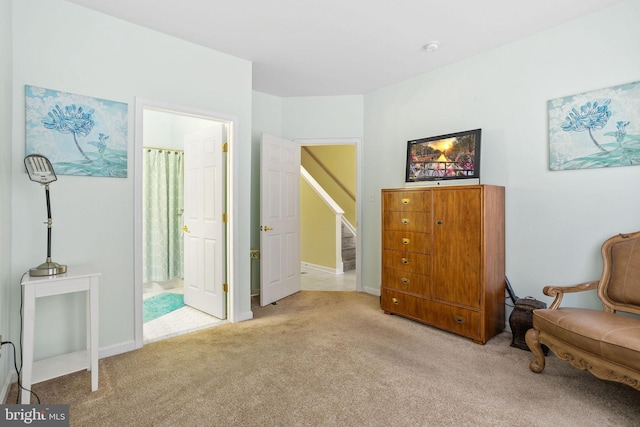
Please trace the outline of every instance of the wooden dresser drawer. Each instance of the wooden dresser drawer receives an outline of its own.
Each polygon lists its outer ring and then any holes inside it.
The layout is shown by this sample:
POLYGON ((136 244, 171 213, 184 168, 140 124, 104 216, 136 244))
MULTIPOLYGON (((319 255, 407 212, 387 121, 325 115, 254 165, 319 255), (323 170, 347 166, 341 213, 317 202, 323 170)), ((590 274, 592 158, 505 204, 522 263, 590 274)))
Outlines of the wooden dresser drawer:
POLYGON ((431 234, 411 232, 407 231, 383 231, 383 248, 403 251, 427 253, 431 253, 431 234))
POLYGON ((433 301, 432 304, 432 315, 435 317, 438 327, 460 335, 468 337, 476 341, 480 340, 480 313, 478 312, 451 305, 441 303, 433 301))
POLYGON ((431 206, 432 196, 430 191, 383 191, 383 206, 384 210, 402 211, 406 212, 411 211, 431 211, 431 206))
POLYGON ((383 226, 385 230, 402 231, 412 232, 431 233, 431 216, 430 212, 410 212, 386 211, 383 216, 383 226))
POLYGON ((382 288, 381 291, 381 308, 386 312, 400 315, 424 322, 426 321, 425 312, 429 311, 424 309, 431 303, 428 299, 410 295, 394 290, 382 288))
POLYGON ((425 275, 390 268, 383 268, 382 275, 382 286, 386 288, 390 288, 401 291, 413 293, 425 296, 429 296, 431 283, 431 276, 425 275))
POLYGON ((383 250, 383 267, 399 270, 405 272, 409 272, 424 275, 431 275, 431 256, 427 254, 413 253, 415 252, 397 251, 386 249, 383 250))
POLYGON ((439 303, 431 300, 397 291, 383 288, 381 292, 381 308, 386 312, 408 317, 423 323, 428 324, 453 333, 470 338, 476 341, 480 341, 480 320, 479 313, 454 306, 439 303))

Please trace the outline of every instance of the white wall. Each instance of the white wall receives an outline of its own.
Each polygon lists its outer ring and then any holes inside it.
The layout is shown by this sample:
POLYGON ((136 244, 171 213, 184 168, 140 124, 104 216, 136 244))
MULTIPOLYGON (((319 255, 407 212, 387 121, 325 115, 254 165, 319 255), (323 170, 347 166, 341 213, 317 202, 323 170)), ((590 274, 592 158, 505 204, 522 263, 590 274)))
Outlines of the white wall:
MULTIPOLYGON (((0 200, 3 200, 0 204, 0 332, 3 341, 9 340, 10 321, 9 306, 10 289, 20 287, 16 282, 12 281, 11 270, 11 187, 12 181, 11 171, 12 167, 11 162, 11 123, 12 117, 11 104, 12 94, 11 79, 12 57, 12 45, 11 0, 0 0, 0 200)), ((10 378, 12 364, 9 363, 12 358, 10 345, 4 345, 1 350, 0 367, 0 401, 4 402, 4 392, 10 378)), ((14 318, 13 323, 18 323, 14 318)))
MULTIPOLYGON (((640 1, 633 0, 439 70, 370 93, 365 96, 365 120, 364 179, 367 201, 364 209, 363 282, 380 285, 380 188, 403 186, 406 140, 475 128, 483 128, 481 182, 506 186, 506 224, 507 274, 518 296, 533 296, 550 303, 541 293, 543 286, 550 284, 571 284, 598 278, 601 271, 600 244, 615 233, 640 230, 638 186, 640 182, 640 167, 630 167, 552 172, 548 168, 547 100, 619 84, 640 80, 640 27, 636 24, 640 13, 640 1)), ((596 296, 592 293, 588 295, 570 295, 565 301, 585 306, 599 307, 596 296)), ((629 134, 640 134, 640 117, 628 129, 629 134)))
POLYGON ((303 97, 282 98, 282 136, 289 139, 320 138, 362 137, 364 132, 363 127, 363 95, 351 95, 347 96, 303 97))
MULTIPOLYGON (((44 260, 47 233, 42 224, 45 213, 42 189, 28 180, 21 166, 24 155, 24 85, 28 84, 129 103, 129 166, 127 179, 62 176, 51 186, 54 224, 53 260, 71 265, 94 264, 102 273, 100 288, 100 345, 102 354, 111 354, 133 344, 134 336, 134 221, 134 114, 136 97, 237 117, 239 122, 237 153, 249 153, 251 145, 251 63, 112 18, 60 0, 22 0, 13 2, 13 34, 14 38, 12 148, 13 182, 13 224, 12 257, 12 282, 17 282, 24 271, 44 260)), ((39 302, 37 308, 36 359, 83 345, 83 299, 73 297, 53 297, 39 302)), ((249 210, 238 209, 235 218, 239 231, 233 250, 240 264, 240 273, 234 283, 241 288, 241 297, 234 300, 234 310, 242 317, 250 316, 249 264, 249 210)), ((250 198, 250 174, 239 174, 235 188, 238 206, 248 206, 250 198)), ((19 291, 12 294, 12 319, 18 319, 19 291)), ((12 337, 17 340, 19 332, 16 326, 12 331, 12 337)))

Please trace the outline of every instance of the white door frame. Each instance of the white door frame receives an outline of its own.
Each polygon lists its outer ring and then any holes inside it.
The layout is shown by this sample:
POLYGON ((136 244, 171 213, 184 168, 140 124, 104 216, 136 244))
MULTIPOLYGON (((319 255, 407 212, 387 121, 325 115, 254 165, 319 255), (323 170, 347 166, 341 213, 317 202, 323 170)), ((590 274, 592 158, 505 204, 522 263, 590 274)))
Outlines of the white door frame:
POLYGON ((301 146, 320 145, 355 145, 356 149, 356 228, 357 232, 356 237, 357 246, 356 255, 356 291, 360 292, 375 293, 375 289, 366 289, 362 287, 361 279, 362 234, 361 229, 363 208, 362 206, 363 198, 362 193, 363 189, 362 174, 362 143, 361 138, 352 137, 346 138, 311 138, 307 139, 303 138, 293 139, 293 141, 301 146))
POLYGON ((143 113, 145 108, 225 122, 229 123, 229 132, 227 182, 227 237, 226 241, 227 265, 226 269, 228 286, 227 305, 228 320, 234 322, 238 320, 234 308, 234 300, 239 298, 239 287, 235 286, 235 278, 239 276, 239 266, 235 259, 233 240, 239 235, 238 225, 234 214, 238 209, 238 196, 234 190, 237 186, 239 175, 239 167, 236 163, 239 158, 239 153, 235 154, 237 147, 237 138, 239 126, 237 117, 223 114, 136 97, 135 102, 134 172, 134 332, 135 348, 141 348, 143 344, 143 297, 142 268, 142 175, 143 123, 143 113))

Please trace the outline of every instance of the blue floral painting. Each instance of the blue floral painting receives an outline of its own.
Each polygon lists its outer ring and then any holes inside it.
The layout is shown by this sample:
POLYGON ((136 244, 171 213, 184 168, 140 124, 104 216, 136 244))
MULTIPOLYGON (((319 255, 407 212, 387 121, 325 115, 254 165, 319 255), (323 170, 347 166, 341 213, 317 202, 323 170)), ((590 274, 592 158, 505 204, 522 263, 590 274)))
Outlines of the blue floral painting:
POLYGON ((640 82, 635 82, 548 101, 550 160, 550 170, 565 170, 640 165, 640 82))
POLYGON ((113 177, 127 177, 127 156, 128 104, 27 85, 25 89, 26 123, 26 154, 41 154, 51 161, 56 174, 113 177))

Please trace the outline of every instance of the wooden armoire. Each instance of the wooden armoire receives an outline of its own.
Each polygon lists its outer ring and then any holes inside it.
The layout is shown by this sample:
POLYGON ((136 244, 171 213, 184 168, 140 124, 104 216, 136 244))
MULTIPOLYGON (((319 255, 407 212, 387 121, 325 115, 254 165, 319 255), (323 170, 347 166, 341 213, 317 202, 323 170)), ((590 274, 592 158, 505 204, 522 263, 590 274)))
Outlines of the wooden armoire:
POLYGON ((397 314, 472 339, 475 343, 483 344, 505 329, 505 187, 485 185, 466 185, 461 186, 382 189, 382 263, 381 308, 388 314, 397 314))

